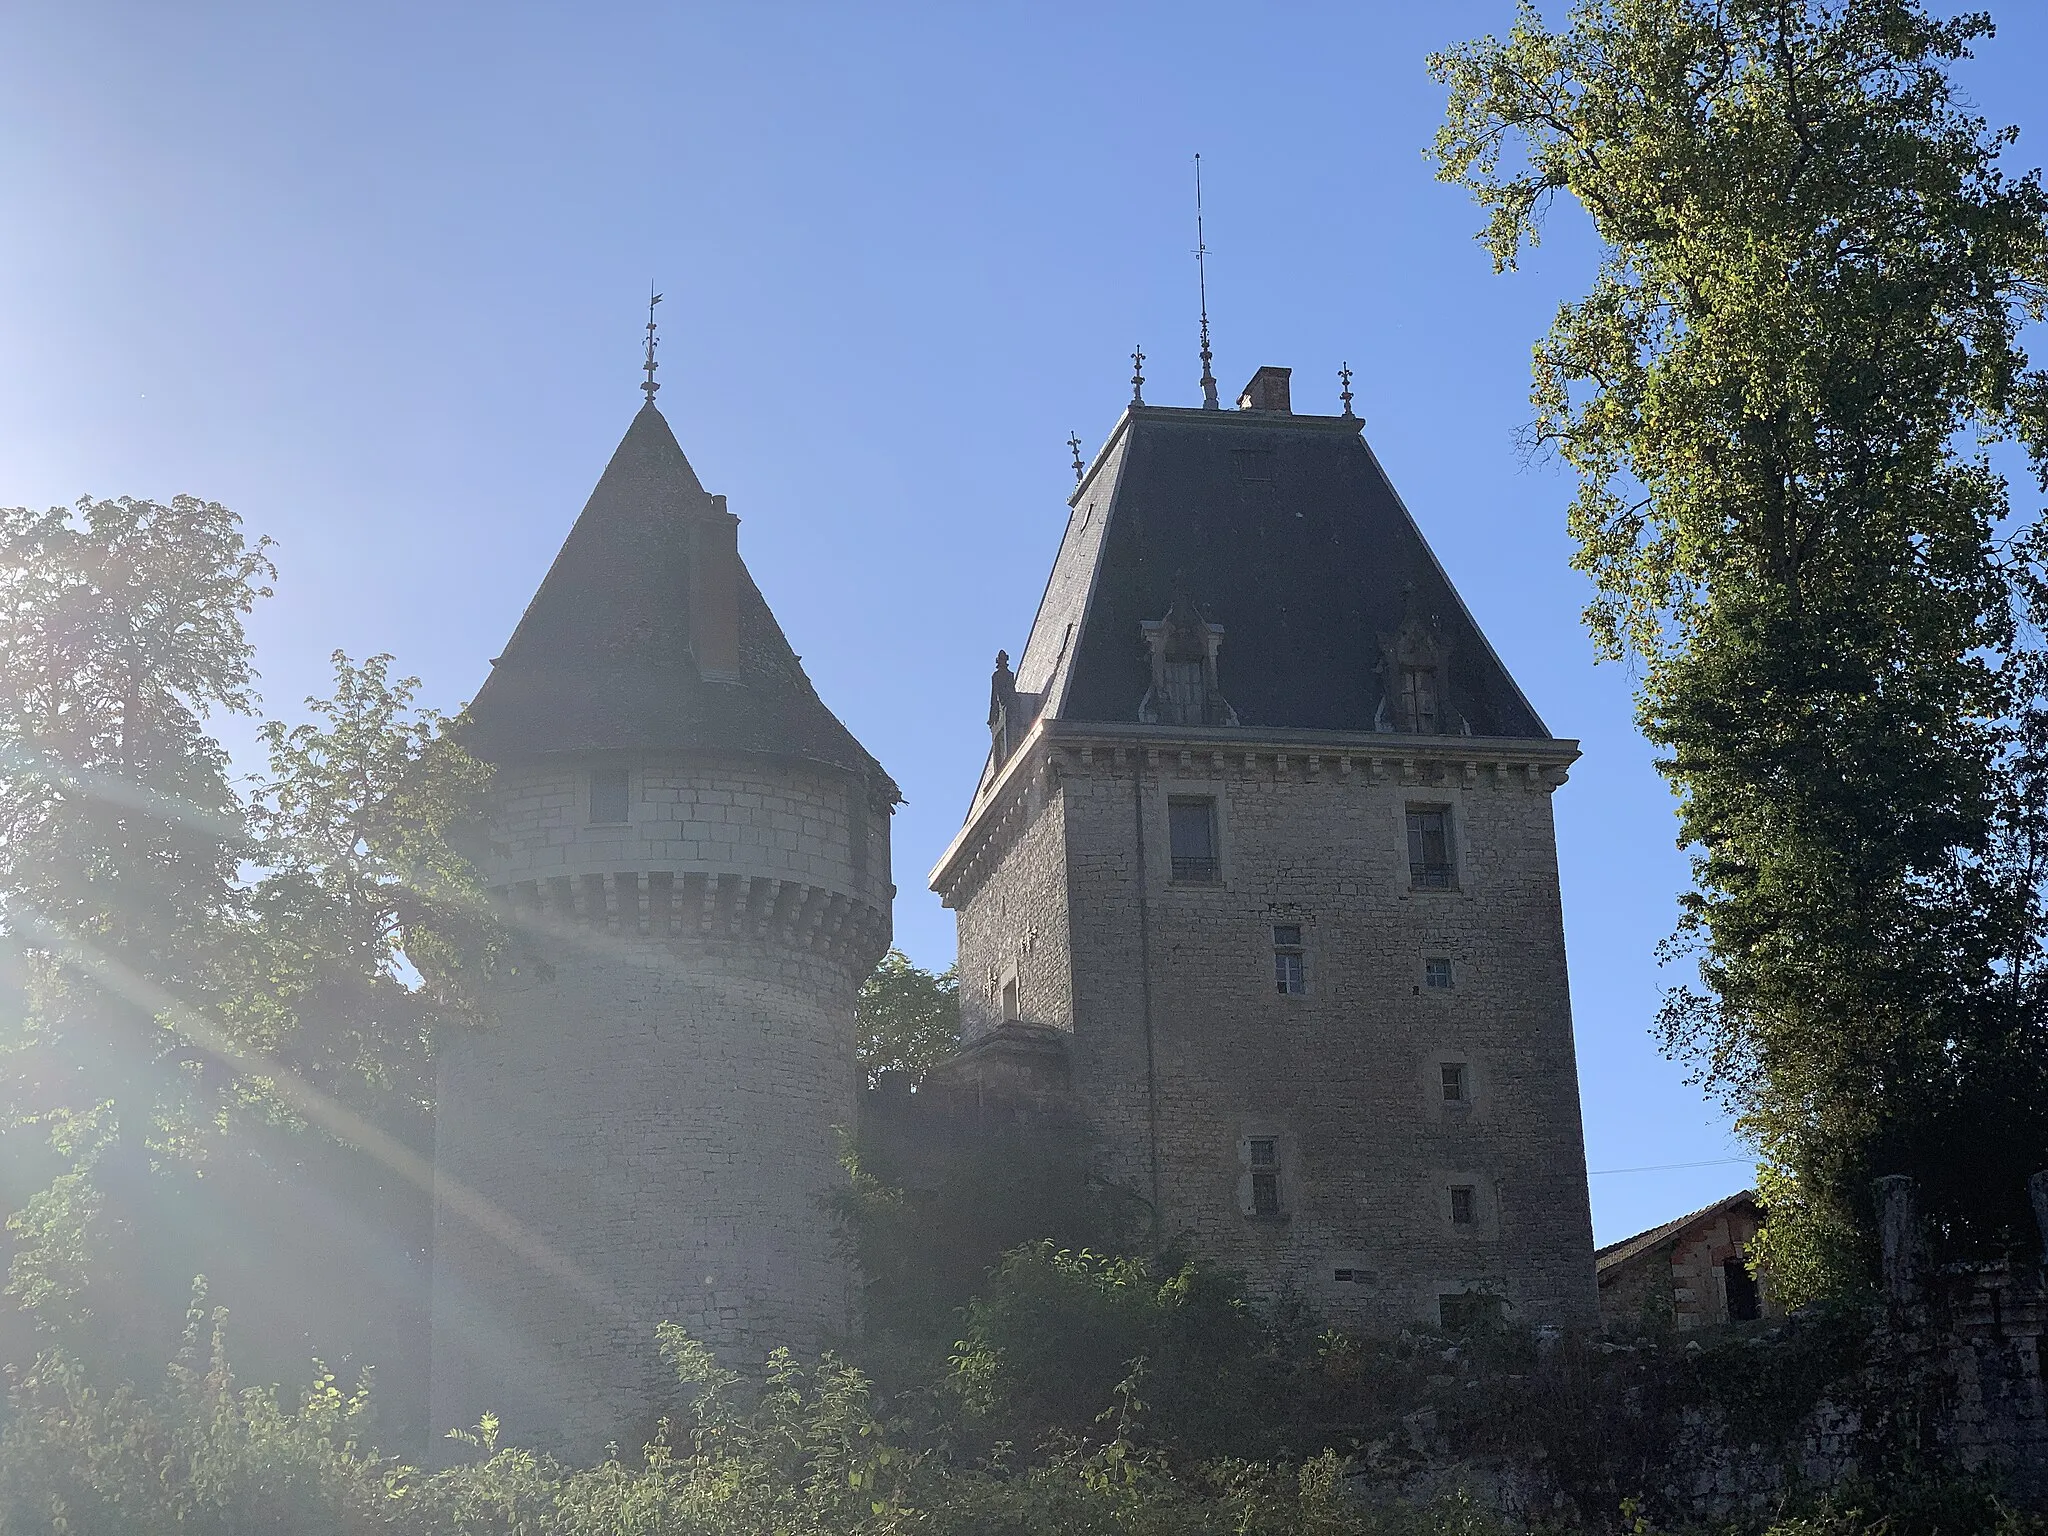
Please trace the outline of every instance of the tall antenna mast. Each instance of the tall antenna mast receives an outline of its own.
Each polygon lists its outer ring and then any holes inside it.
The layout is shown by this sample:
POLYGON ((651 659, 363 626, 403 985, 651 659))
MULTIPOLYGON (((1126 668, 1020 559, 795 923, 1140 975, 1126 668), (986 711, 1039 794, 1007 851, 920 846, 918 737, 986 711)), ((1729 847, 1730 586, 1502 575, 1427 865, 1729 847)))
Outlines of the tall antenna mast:
POLYGON ((1200 354, 1202 369, 1203 409, 1220 409, 1216 381, 1212 372, 1212 359, 1206 303, 1206 248, 1203 230, 1203 208, 1201 182, 1200 153, 1195 153, 1194 160, 1198 239, 1197 256, 1200 299, 1200 354))

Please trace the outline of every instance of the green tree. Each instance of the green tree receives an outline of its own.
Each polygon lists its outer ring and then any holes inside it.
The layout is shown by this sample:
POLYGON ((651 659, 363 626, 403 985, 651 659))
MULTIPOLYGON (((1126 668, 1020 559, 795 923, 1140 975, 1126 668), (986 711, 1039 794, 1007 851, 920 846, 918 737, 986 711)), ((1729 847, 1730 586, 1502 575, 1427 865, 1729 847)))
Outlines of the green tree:
POLYGON ((74 508, 0 510, 0 923, 26 974, 26 1002, 0 1057, 0 1097, 17 1156, 30 1127, 46 1134, 52 1180, 8 1223, 16 1242, 9 1289, 54 1312, 81 1293, 89 1250, 117 1238, 126 1218, 107 1209, 110 1191, 133 1208, 151 1161, 204 1126, 206 1097, 220 1086, 216 1062, 170 1021, 177 1007, 204 1007, 227 987, 221 939, 237 920, 244 896, 234 876, 249 847, 225 752, 206 727, 210 716, 254 711, 252 654, 242 622, 274 573, 264 540, 251 545, 227 508, 183 496, 167 504, 131 499, 82 501, 74 508))
POLYGON ((858 1059, 870 1085, 883 1071, 901 1071, 918 1081, 959 1044, 959 1009, 957 967, 935 974, 916 966, 899 950, 891 948, 862 987, 857 1003, 858 1059))
POLYGON ((2008 489, 1981 446, 2001 436, 2048 448, 2047 391, 2017 341, 2048 282, 2048 204, 2036 175, 2007 178, 1996 162, 2010 139, 1955 104, 1948 70, 1991 26, 1981 15, 1936 21, 1912 0, 1580 0, 1557 31, 1525 4, 1512 31, 1434 56, 1430 68, 1451 94, 1436 150, 1442 178, 1470 187, 1489 217, 1482 237, 1498 268, 1512 267, 1556 193, 1569 193, 1589 215, 1605 252, 1589 294, 1563 306, 1535 357, 1535 436, 1578 476, 1568 523, 1595 592, 1586 617, 1601 655, 1637 659, 1641 728, 1662 749, 1696 875, 1673 947, 1697 960, 1700 984, 1674 991, 1660 1019, 1665 1038, 1731 1105, 1765 1160, 1777 1281, 1794 1297, 1856 1284, 1870 1262, 1869 1178, 1898 1170, 1922 1179, 1940 1230, 1960 1252, 2019 1237, 2021 1180, 2048 1147, 2048 1061, 2040 1002, 2039 657, 2027 642, 2039 592, 2037 539, 2010 533, 2008 489))

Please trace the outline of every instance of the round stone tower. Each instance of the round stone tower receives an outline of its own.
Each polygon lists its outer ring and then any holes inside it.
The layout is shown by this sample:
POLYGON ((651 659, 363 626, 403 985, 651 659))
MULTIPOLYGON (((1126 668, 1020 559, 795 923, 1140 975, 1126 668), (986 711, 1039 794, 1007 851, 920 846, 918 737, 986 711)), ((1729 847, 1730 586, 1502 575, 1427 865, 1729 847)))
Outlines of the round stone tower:
POLYGON ((635 419, 469 714, 469 743, 497 769, 489 879, 538 965, 496 999, 492 1023, 439 1043, 431 1409, 437 1433, 497 1413, 509 1440, 579 1456, 641 1443, 665 1394, 654 1330, 673 1320, 741 1368, 780 1344, 803 1350, 847 1323, 852 1281, 822 1202, 839 1177, 839 1134, 856 1116, 854 994, 889 941, 891 780, 820 701, 737 553, 737 519, 702 487, 652 400, 635 419))

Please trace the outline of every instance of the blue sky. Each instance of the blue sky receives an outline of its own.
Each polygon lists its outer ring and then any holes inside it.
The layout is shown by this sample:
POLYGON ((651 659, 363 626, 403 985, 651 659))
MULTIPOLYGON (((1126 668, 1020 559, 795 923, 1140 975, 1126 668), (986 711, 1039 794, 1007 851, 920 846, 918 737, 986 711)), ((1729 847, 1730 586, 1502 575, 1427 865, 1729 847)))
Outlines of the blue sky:
MULTIPOLYGON (((1742 1186, 1744 1166, 1659 1167, 1736 1156, 1724 1125, 1647 1035, 1664 978, 1653 958, 1686 877, 1667 796, 1631 726, 1627 672, 1592 662, 1561 519, 1569 484, 1519 451, 1531 344, 1587 275, 1592 247, 1569 206, 1519 276, 1496 278, 1472 239, 1475 211, 1422 158, 1442 105, 1422 65, 1430 49, 1508 25, 1509 0, 1387 4, 217 5, 9 7, 0 42, 0 504, 189 492, 225 502, 279 542, 280 590, 254 621, 269 707, 285 714, 324 683, 327 653, 389 651, 451 709, 477 688, 635 409, 647 282, 665 290, 662 404, 701 476, 742 517, 742 551, 823 695, 905 787, 896 835, 899 942, 926 965, 952 958, 952 924, 921 878, 956 827, 982 755, 988 665, 998 646, 1019 649, 1064 522, 1070 429, 1093 451, 1128 395, 1132 344, 1146 346, 1149 400, 1197 401, 1190 154, 1204 154, 1217 372, 1230 392, 1263 363, 1293 366, 1300 409, 1335 410, 1338 364, 1349 360, 1368 436, 1490 638, 1555 732, 1580 738, 1586 755, 1556 802, 1590 1161, 1592 1180, 1597 1233, 1606 1242, 1742 1186)), ((2026 129, 2011 162, 2036 165, 2048 12, 2007 1, 2000 36, 1962 78, 1986 114, 2026 129)))

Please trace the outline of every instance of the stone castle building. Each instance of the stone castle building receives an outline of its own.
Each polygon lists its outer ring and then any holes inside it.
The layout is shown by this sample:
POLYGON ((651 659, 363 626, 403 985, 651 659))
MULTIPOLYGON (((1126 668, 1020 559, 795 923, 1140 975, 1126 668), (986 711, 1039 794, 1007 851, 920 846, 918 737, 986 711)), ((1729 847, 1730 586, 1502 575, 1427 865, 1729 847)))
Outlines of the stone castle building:
POLYGON ((848 1323, 852 1283, 818 1199, 838 1178, 839 1134, 857 1115, 854 997, 890 938, 892 781, 820 701, 737 552, 737 517, 702 487, 652 398, 652 388, 470 711, 470 745, 496 767, 496 818, 487 876, 540 963, 499 999, 493 1024, 442 1043, 439 1060, 431 1373, 432 1424, 444 1430, 497 1412, 509 1439, 588 1457, 651 1430, 663 1369, 652 1345, 657 1324, 673 1320, 736 1360, 784 1343, 801 1349, 848 1323))
POLYGON ((1578 752, 1545 728, 1470 617, 1363 438, 1356 416, 1293 413, 1287 369, 1263 368, 1233 410, 1129 406, 1073 492, 1067 529, 1016 672, 998 655, 989 711, 991 748, 965 824, 930 876, 957 919, 965 1048, 943 1074, 956 1090, 1061 1092, 1101 1136, 1114 1173, 1149 1201, 1160 1241, 1186 1238, 1269 1294, 1302 1297, 1335 1323, 1373 1331, 1503 1310, 1520 1321, 1591 1326, 1598 1311, 1550 798, 1578 752))
MULTIPOLYGON (((1342 1324, 1370 1330, 1491 1313, 1574 1326, 1596 1321, 1592 1253, 1550 803, 1577 750, 1547 732, 1472 621, 1362 438, 1357 418, 1293 414, 1286 370, 1261 369, 1236 411, 1130 406, 1074 492, 1066 535, 1016 673, 997 660, 988 759, 966 823, 931 878, 958 918, 965 1045, 939 1076, 957 1092, 1055 1094, 1099 1135, 1113 1174, 1149 1203, 1157 1240, 1181 1239, 1342 1324)), ((485 1027, 440 1045, 431 1361, 431 1422, 442 1430, 498 1413, 508 1439, 584 1458, 650 1429, 665 1374, 651 1344, 657 1324, 676 1321, 738 1365, 850 1326, 854 1281, 820 1206, 860 1109, 853 1003, 890 936, 892 780, 819 700, 738 554, 736 517, 700 484, 654 402, 650 350, 648 396, 468 714, 469 743, 497 769, 489 880, 531 953, 485 1027)))

